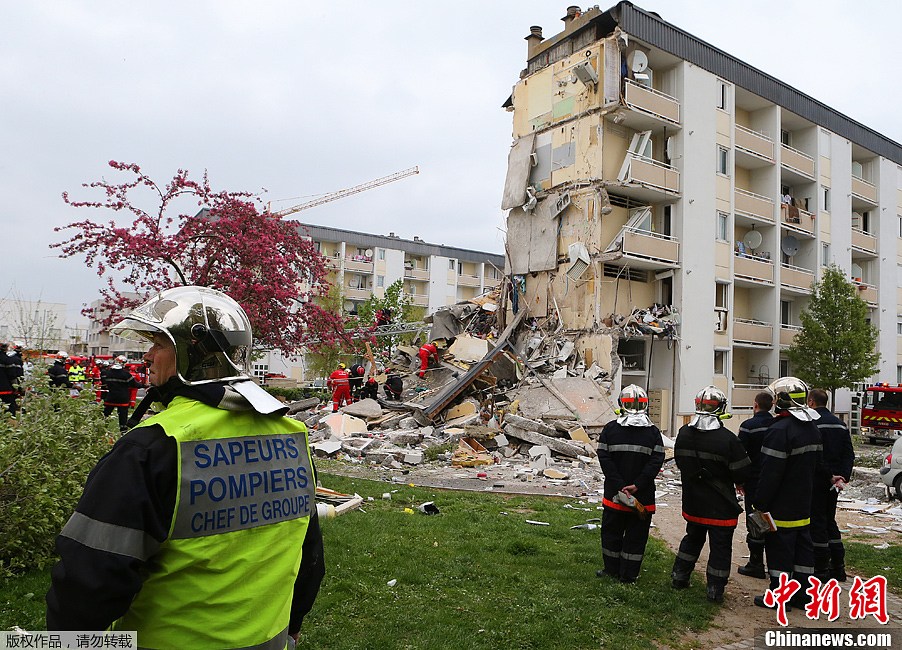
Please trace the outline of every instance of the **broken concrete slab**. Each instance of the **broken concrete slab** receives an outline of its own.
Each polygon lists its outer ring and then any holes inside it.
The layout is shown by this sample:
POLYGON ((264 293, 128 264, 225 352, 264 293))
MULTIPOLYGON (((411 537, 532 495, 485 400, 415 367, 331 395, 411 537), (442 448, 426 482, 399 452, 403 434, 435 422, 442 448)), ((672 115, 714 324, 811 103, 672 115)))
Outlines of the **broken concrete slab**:
POLYGON ((444 417, 449 421, 462 417, 474 414, 478 412, 478 404, 472 401, 467 400, 446 410, 444 417))
POLYGON ((390 432, 385 435, 392 444, 400 446, 420 444, 424 438, 424 434, 418 429, 412 430, 402 430, 390 432))
POLYGON ((309 398, 293 402, 288 405, 288 415, 292 415, 315 407, 320 403, 320 399, 315 397, 309 398))
POLYGON ((557 430, 552 426, 516 415, 512 413, 504 414, 504 423, 509 423, 522 429, 530 430, 545 435, 552 437, 557 437, 557 430))
POLYGON ((569 474, 553 468, 546 468, 543 470, 543 474, 546 478, 555 479, 559 479, 561 480, 569 478, 569 474))
POLYGON ((538 433, 520 428, 512 425, 506 425, 504 429, 506 435, 538 445, 543 445, 560 454, 573 458, 580 456, 586 456, 595 457, 596 453, 592 446, 577 442, 568 442, 560 439, 548 437, 538 433))
POLYGON ((331 413, 319 423, 328 426, 332 436, 341 438, 353 435, 367 432, 367 426, 365 421, 344 413, 331 413))
POLYGON ((402 460, 404 463, 414 465, 420 464, 424 461, 424 456, 423 452, 419 451, 408 451, 404 456, 402 460))
POLYGON ((330 456, 342 449, 342 441, 333 439, 331 440, 325 440, 312 444, 311 447, 315 454, 319 456, 330 456))
MULTIPOLYGON (((583 426, 592 425, 603 425, 615 418, 614 409, 607 394, 603 392, 595 382, 581 377, 570 377, 562 379, 546 380, 551 388, 558 391, 576 411, 583 426)), ((516 397, 520 399, 519 409, 522 416, 534 420, 572 419, 571 411, 545 386, 530 386, 517 392, 516 397)))
POLYGON ((449 349, 449 351, 457 361, 466 362, 476 362, 483 358, 489 351, 489 342, 485 339, 464 334, 456 337, 454 342, 449 349))
POLYGON ((585 443, 590 445, 594 443, 592 441, 583 427, 577 427, 569 432, 570 439, 576 441, 585 443))
POLYGON ((365 419, 374 418, 380 418, 383 414, 383 410, 376 400, 367 398, 342 407, 341 411, 349 415, 365 419))
POLYGON ((547 456, 551 456, 551 451, 549 447, 545 445, 535 445, 530 448, 528 453, 530 458, 535 458, 542 455, 547 456))

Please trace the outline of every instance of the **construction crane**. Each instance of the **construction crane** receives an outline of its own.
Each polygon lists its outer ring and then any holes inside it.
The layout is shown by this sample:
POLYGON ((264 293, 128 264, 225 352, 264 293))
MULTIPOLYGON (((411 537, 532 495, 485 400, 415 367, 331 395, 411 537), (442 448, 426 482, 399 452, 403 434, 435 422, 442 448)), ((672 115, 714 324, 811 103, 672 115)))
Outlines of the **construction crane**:
POLYGON ((351 195, 372 189, 419 173, 418 165, 359 185, 325 194, 320 197, 304 203, 272 213, 275 217, 285 217, 310 208, 340 199, 351 195))

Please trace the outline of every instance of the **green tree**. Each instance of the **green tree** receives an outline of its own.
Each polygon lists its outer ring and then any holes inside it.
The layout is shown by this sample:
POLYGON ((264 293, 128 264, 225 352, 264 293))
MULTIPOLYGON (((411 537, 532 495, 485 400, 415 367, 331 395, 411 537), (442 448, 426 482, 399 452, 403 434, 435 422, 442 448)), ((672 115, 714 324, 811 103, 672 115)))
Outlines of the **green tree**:
MULTIPOLYGON (((382 299, 373 295, 366 301, 358 306, 357 311, 360 324, 375 324, 375 315, 378 310, 391 310, 392 322, 396 324, 416 322, 421 321, 425 315, 425 308, 413 305, 411 296, 403 292, 403 280, 399 279, 386 288, 382 299)), ((413 340, 415 333, 406 334, 379 337, 377 341, 378 348, 388 357, 397 345, 413 340)))
MULTIPOLYGON (((363 352, 363 339, 358 336, 354 336, 353 330, 358 329, 359 319, 350 315, 344 319, 344 330, 338 332, 336 337, 317 341, 308 345, 308 351, 306 356, 307 368, 315 377, 322 378, 328 377, 336 368, 339 362, 346 362, 363 352)), ((340 286, 334 284, 329 287, 328 292, 317 299, 319 307, 324 311, 341 315, 344 298, 340 286)))
POLYGON ((857 382, 865 381, 875 373, 880 356, 876 349, 878 330, 867 321, 868 305, 858 294, 856 287, 837 266, 831 265, 825 271, 820 281, 813 284, 813 292, 807 308, 800 315, 802 328, 786 352, 796 375, 810 385, 831 391, 831 405, 837 388, 850 388, 857 382))

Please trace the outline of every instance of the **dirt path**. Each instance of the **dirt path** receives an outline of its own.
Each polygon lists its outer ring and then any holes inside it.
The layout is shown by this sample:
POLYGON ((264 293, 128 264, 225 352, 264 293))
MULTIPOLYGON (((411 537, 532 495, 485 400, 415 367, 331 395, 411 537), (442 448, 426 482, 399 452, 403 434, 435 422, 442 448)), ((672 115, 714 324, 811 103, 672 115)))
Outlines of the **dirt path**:
MULTIPOLYGON (((604 483, 600 480, 579 486, 563 485, 540 479, 529 481, 512 480, 509 473, 495 467, 481 468, 455 468, 430 465, 417 466, 403 473, 376 467, 327 461, 321 469, 343 475, 395 483, 410 483, 422 487, 520 494, 539 494, 577 498, 597 496, 604 483), (481 471, 487 476, 476 478, 481 471)), ((689 648, 736 650, 754 647, 753 634, 778 628, 774 612, 754 606, 753 597, 764 592, 766 581, 739 575, 736 569, 747 561, 748 551, 745 542, 745 525, 741 518, 733 542, 732 570, 723 605, 708 629, 704 632, 686 637, 680 647, 689 648)), ((668 492, 659 498, 652 533, 676 552, 685 530, 685 523, 681 515, 681 495, 673 480, 678 477, 673 470, 665 470, 664 480, 659 481, 659 488, 668 492)), ((788 614, 790 628, 810 628, 825 627, 841 631, 881 627, 872 616, 862 620, 850 620, 848 613, 848 591, 852 578, 844 584, 840 602, 840 618, 832 623, 822 620, 808 620, 803 611, 795 610, 788 614)), ((880 526, 880 521, 861 513, 842 511, 838 514, 841 530, 852 524, 860 526, 880 526)), ((902 629, 902 598, 889 594, 888 609, 891 620, 887 627, 902 629)), ((707 544, 698 562, 693 582, 703 582, 707 558, 707 544)), ((892 533, 871 539, 856 540, 902 544, 902 534, 892 533)))

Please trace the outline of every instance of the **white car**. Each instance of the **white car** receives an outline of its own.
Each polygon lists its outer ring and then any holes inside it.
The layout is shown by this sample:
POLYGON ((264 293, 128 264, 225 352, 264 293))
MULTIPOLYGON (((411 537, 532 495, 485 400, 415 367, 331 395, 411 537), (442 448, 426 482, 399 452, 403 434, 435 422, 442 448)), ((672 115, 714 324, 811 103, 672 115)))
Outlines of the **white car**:
POLYGON ((880 470, 880 479, 887 487, 888 494, 892 487, 896 498, 902 500, 902 437, 895 441, 890 454, 885 459, 883 467, 880 470))

